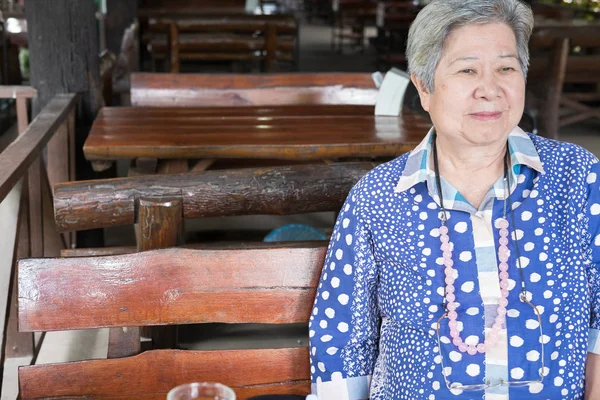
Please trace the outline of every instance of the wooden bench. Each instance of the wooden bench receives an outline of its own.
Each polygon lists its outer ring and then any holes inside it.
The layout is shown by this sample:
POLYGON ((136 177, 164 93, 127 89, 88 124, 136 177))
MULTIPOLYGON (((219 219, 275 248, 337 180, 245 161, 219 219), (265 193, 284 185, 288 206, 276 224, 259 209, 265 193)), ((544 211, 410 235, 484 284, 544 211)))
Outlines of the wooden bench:
MULTIPOLYGON (((344 163, 328 165, 302 165, 270 168, 210 171, 200 174, 163 175, 57 184, 54 188, 55 197, 54 208, 58 231, 73 231, 136 224, 137 248, 78 249, 65 252, 65 256, 86 256, 96 254, 118 254, 156 249, 184 244, 184 219, 220 216, 253 215, 284 215, 339 210, 351 187, 374 166, 370 163, 344 163)), ((128 356, 139 352, 141 344, 137 333, 110 330, 108 357, 113 358, 128 356)), ((174 329, 166 328, 145 332, 144 336, 152 339, 152 347, 157 348, 172 348, 176 345, 174 329)))
POLYGON ((201 218, 221 216, 250 215, 286 215, 339 210, 352 186, 375 165, 369 162, 355 163, 311 164, 264 168, 253 168, 233 170, 215 170, 197 174, 159 175, 65 183, 54 185, 54 212, 57 229, 64 232, 146 223, 140 216, 142 209, 140 201, 144 199, 153 199, 163 202, 178 202, 182 205, 176 216, 181 224, 183 218, 201 218))
POLYGON ((132 75, 131 88, 131 101, 133 106, 180 106, 184 107, 197 106, 273 106, 279 105, 336 104, 375 105, 378 91, 369 73, 294 73, 234 75, 230 74, 169 74, 137 73, 132 75))
POLYGON ((170 72, 179 73, 181 60, 218 61, 254 60, 262 63, 262 71, 269 72, 275 68, 275 64, 283 62, 291 65, 293 69, 297 69, 298 29, 297 22, 293 16, 277 15, 238 15, 240 16, 189 17, 169 17, 151 18, 148 23, 147 32, 144 38, 149 52, 155 59, 163 59, 168 56, 170 63, 170 72))
MULTIPOLYGON (((326 251, 325 245, 297 248, 270 248, 243 250, 207 250, 169 249, 116 256, 61 259, 28 259, 19 261, 19 326, 22 331, 30 332, 108 327, 122 330, 137 331, 137 326, 147 326, 212 322, 285 324, 308 322, 326 251)), ((263 394, 308 394, 310 390, 309 354, 306 347, 271 349, 195 351, 187 350, 152 350, 130 357, 19 367, 19 389, 21 399, 73 397, 125 399, 135 398, 164 399, 168 391, 179 384, 199 380, 220 382, 233 388, 240 400, 263 394)))

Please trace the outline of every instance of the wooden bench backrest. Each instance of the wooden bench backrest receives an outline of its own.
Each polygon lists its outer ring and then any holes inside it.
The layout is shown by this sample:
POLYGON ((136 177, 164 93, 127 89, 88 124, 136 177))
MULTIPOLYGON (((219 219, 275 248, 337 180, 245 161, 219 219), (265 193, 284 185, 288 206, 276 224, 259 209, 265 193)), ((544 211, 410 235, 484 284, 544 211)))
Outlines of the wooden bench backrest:
POLYGON ((243 75, 223 74, 171 74, 140 73, 132 75, 131 89, 132 105, 137 106, 254 106, 325 104, 342 104, 375 105, 378 90, 375 86, 369 73, 330 73, 248 74, 243 75))
POLYGON ((352 186, 375 165, 369 162, 317 164, 231 170, 215 170, 197 174, 159 175, 59 184, 54 187, 54 208, 57 230, 62 231, 74 231, 122 225, 130 225, 136 222, 136 210, 140 199, 176 199, 182 201, 183 218, 195 218, 242 215, 284 215, 339 210, 352 186))
MULTIPOLYGON (((21 331, 41 331, 214 322, 237 323, 295 323, 308 321, 327 247, 320 244, 306 247, 284 247, 237 250, 196 250, 175 248, 115 256, 54 259, 26 259, 19 261, 19 326, 21 331)), ((278 393, 308 394, 309 388, 308 351, 305 347, 271 350, 197 351, 152 350, 133 357, 62 364, 39 365, 19 368, 20 394, 25 399, 83 395, 122 398, 164 398, 169 389, 179 384, 199 379, 219 381, 235 389, 240 399, 259 394, 278 393)))

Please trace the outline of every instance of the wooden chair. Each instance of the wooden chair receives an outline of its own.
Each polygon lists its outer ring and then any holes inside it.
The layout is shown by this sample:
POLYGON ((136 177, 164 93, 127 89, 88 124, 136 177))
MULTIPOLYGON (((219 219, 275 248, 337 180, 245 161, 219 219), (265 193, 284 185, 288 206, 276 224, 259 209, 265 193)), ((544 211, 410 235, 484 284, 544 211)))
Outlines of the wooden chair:
POLYGON ((274 105, 341 104, 375 105, 378 91, 369 73, 330 73, 254 74, 235 75, 229 74, 165 74, 137 73, 132 75, 131 94, 132 106, 184 106, 269 106, 274 105))
MULTIPOLYGON (((326 251, 326 246, 318 245, 295 248, 270 248, 243 250, 207 250, 169 249, 117 256, 52 259, 27 259, 19 261, 19 328, 27 332, 105 327, 138 332, 137 326, 213 322, 286 324, 308 321, 326 251)), ((80 397, 164 399, 170 389, 182 383, 199 380, 220 382, 233 388, 240 400, 262 394, 292 394, 305 395, 310 392, 310 380, 308 347, 269 349, 201 351, 179 350, 151 350, 132 357, 19 367, 20 399, 80 397)))

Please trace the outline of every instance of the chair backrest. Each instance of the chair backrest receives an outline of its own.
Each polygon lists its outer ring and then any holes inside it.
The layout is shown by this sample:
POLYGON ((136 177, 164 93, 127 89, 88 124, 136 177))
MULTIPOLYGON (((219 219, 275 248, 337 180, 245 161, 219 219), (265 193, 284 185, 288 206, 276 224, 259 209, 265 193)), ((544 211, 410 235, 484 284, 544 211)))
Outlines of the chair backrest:
MULTIPOLYGON (((115 256, 53 259, 23 259, 18 264, 19 290, 19 326, 21 331, 31 332, 106 327, 110 328, 211 322, 284 324, 308 321, 327 247, 320 243, 298 247, 283 247, 235 250, 198 250, 175 248, 115 256)), ((99 398, 164 398, 168 390, 182 383, 199 379, 219 381, 233 388, 241 399, 260 394, 308 394, 310 387, 308 349, 304 347, 276 349, 210 351, 152 350, 133 357, 30 366, 19 368, 20 395, 22 399, 88 396, 99 398)))
POLYGON ((132 75, 131 92, 133 106, 253 106, 325 104, 342 104, 375 105, 378 91, 369 73, 292 73, 270 74, 171 74, 140 73, 132 75))
POLYGON ((179 217, 188 218, 218 217, 242 215, 286 215, 339 210, 352 186, 376 164, 369 162, 312 164, 273 167, 207 171, 199 174, 157 175, 57 184, 54 188, 54 211, 57 229, 61 231, 74 231, 133 224, 139 222, 140 200, 149 199, 173 200, 182 203, 179 217))

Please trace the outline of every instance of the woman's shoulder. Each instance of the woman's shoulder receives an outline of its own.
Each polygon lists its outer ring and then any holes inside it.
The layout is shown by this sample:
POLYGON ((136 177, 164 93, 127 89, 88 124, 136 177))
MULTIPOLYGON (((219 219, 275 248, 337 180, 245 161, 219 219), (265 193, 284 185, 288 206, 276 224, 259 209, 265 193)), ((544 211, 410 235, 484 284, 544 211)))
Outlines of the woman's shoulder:
POLYGON ((567 172, 571 170, 576 170, 583 173, 597 167, 598 162, 598 158, 588 150, 579 145, 569 142, 551 139, 532 134, 528 134, 536 148, 544 169, 554 173, 563 171, 567 172))
POLYGON ((358 206, 361 205, 368 208, 374 202, 380 201, 386 197, 394 195, 394 189, 403 173, 407 158, 410 153, 406 153, 390 161, 378 165, 363 176, 353 187, 348 196, 347 202, 353 203, 358 206))
POLYGON ((356 191, 368 191, 375 188, 381 191, 393 190, 401 177, 405 168, 407 159, 410 153, 405 153, 390 161, 378 165, 362 177, 355 186, 353 190, 356 191))

